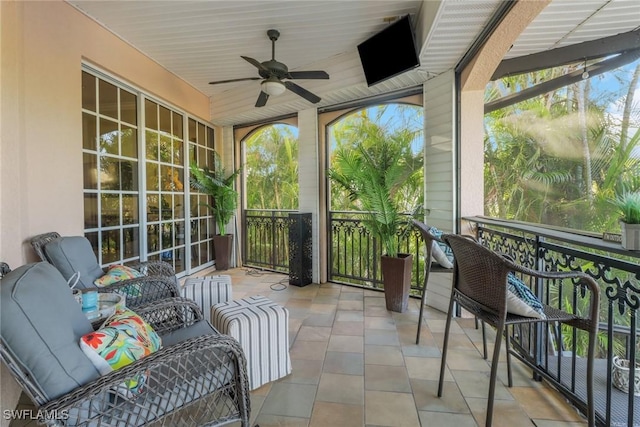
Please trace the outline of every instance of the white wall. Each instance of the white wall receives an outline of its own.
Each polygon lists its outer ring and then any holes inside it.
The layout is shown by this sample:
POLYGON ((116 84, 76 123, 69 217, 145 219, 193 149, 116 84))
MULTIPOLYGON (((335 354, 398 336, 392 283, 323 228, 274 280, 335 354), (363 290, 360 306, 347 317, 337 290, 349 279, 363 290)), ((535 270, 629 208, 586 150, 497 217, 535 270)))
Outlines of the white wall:
POLYGON ((425 142, 424 171, 425 175, 425 204, 430 211, 426 218, 427 222, 431 225, 447 231, 454 231, 456 178, 455 163, 455 78, 453 70, 427 81, 424 85, 424 93, 423 97, 425 129, 424 128, 425 142))
MULTIPOLYGON (((452 70, 427 81, 424 85, 424 92, 423 97, 425 128, 425 157, 424 161, 425 185, 425 206, 430 210, 425 219, 427 224, 448 232, 455 232, 456 208, 456 182, 455 137, 456 131, 455 110, 456 106, 455 97, 455 76, 452 70)), ((451 273, 431 273, 427 287, 426 304, 439 310, 446 312, 449 304, 451 284, 451 273)))
POLYGON ((298 113, 299 147, 298 146, 299 204, 299 210, 301 213, 312 212, 312 229, 313 251, 312 265, 313 270, 312 277, 313 283, 319 283, 320 279, 319 228, 320 206, 319 168, 318 137, 318 117, 316 108, 309 108, 298 113))

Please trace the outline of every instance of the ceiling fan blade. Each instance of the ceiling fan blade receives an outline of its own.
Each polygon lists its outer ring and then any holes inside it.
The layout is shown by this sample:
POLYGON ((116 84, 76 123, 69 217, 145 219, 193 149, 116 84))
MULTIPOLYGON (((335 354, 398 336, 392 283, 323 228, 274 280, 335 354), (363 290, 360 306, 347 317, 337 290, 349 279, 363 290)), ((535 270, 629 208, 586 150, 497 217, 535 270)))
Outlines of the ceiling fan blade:
POLYGON ((209 82, 211 85, 227 83, 243 81, 252 80, 261 80, 261 78, 259 77, 247 77, 249 78, 244 78, 232 79, 224 80, 209 82))
POLYGON ((298 85, 290 81, 285 81, 284 84, 286 87, 288 89, 300 96, 313 103, 318 103, 321 99, 321 98, 305 89, 298 85))
POLYGON ((266 104, 269 97, 269 95, 263 91, 261 91, 255 105, 255 107, 262 107, 266 104))
POLYGON ((268 73, 269 73, 269 69, 267 68, 261 63, 255 59, 249 57, 243 56, 240 57, 242 58, 253 65, 260 70, 264 71, 268 73))
POLYGON ((329 74, 324 71, 290 71, 287 77, 291 79, 329 79, 329 74))

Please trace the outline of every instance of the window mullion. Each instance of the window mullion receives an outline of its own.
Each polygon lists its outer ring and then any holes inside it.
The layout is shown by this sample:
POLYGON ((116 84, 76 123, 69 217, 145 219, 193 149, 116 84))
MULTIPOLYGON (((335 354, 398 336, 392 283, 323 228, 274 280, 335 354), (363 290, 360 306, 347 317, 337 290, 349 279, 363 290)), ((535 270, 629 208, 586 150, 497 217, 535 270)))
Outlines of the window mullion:
POLYGON ((147 209, 147 186, 146 171, 147 167, 146 156, 146 116, 144 107, 146 98, 145 94, 139 93, 137 105, 138 129, 138 159, 139 195, 139 239, 140 261, 148 261, 148 246, 147 219, 146 215, 147 209))

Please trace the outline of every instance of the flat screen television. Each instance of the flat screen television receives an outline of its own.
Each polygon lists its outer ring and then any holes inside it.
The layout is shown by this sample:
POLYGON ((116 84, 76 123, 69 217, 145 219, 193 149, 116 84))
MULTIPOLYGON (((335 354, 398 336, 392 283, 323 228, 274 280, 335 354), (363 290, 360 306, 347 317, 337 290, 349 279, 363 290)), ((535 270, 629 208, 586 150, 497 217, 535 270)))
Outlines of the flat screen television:
POLYGON ((419 61, 410 15, 406 15, 365 41, 358 45, 358 51, 368 86, 371 86, 419 66, 419 61))

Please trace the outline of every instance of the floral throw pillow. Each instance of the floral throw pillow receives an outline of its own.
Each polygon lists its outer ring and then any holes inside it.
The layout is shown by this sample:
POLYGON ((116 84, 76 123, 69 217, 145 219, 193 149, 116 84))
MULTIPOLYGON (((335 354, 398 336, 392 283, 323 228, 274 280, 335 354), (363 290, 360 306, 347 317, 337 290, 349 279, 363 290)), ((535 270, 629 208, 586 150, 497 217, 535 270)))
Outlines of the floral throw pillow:
MULTIPOLYGON (((127 309, 118 309, 113 315, 108 318, 100 329, 83 336, 80 341, 80 346, 83 351, 92 362, 98 371, 103 375, 132 363, 158 350, 161 346, 161 339, 153 329, 142 318, 132 311, 127 309)), ((124 384, 128 390, 134 393, 140 393, 143 389, 146 382, 146 375, 139 375, 135 378, 127 379, 124 384)))
MULTIPOLYGON (((99 287, 104 287, 126 280, 143 277, 145 276, 138 271, 125 265, 111 265, 106 274, 94 281, 94 284, 99 287)), ((128 296, 139 296, 141 292, 138 285, 125 286, 123 290, 128 296)))
POLYGON ((111 265, 106 274, 99 278, 94 281, 94 284, 99 287, 104 287, 118 282, 135 278, 144 277, 144 275, 138 271, 125 265, 111 265))

